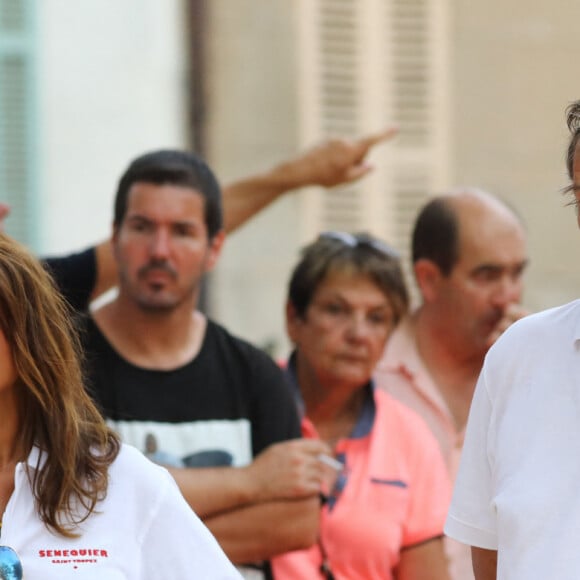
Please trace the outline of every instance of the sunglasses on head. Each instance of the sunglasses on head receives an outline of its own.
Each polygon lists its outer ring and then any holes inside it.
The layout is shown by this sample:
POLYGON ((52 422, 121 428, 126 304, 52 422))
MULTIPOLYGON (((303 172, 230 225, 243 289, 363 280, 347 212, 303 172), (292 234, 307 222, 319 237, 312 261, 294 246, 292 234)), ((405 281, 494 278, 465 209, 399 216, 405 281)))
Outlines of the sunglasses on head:
POLYGON ((374 250, 388 257, 397 259, 400 257, 399 252, 386 243, 380 240, 364 236, 354 235, 348 232, 336 231, 326 231, 319 234, 319 239, 335 240, 340 242, 344 245, 353 248, 360 246, 365 246, 374 250))
POLYGON ((23 574, 22 563, 17 553, 11 548, 7 546, 0 546, 0 580, 22 580, 23 574))

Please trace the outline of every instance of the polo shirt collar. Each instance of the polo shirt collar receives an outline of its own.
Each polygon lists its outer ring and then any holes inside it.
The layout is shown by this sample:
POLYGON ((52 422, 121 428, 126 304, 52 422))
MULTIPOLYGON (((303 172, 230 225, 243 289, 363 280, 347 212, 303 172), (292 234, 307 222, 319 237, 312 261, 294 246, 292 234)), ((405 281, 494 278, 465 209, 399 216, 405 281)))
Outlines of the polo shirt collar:
POLYGON ((403 319, 387 342, 386 353, 379 365, 378 372, 400 373, 406 377, 414 387, 424 397, 442 411, 445 415, 450 416, 451 412, 426 367, 418 351, 413 328, 413 313, 403 319))
MULTIPOLYGON (((365 398, 358 419, 348 439, 356 439, 366 437, 371 431, 375 420, 376 412, 376 405, 374 397, 374 383, 371 379, 364 387, 365 391, 365 398)), ((292 351, 285 372, 293 391, 299 413, 303 419, 305 415, 305 407, 297 379, 296 368, 296 351, 292 351)))
POLYGON ((429 376, 417 349, 413 328, 412 315, 403 319, 393 333, 387 343, 385 360, 382 364, 392 371, 402 370, 406 373, 412 375, 417 375, 422 379, 429 376))

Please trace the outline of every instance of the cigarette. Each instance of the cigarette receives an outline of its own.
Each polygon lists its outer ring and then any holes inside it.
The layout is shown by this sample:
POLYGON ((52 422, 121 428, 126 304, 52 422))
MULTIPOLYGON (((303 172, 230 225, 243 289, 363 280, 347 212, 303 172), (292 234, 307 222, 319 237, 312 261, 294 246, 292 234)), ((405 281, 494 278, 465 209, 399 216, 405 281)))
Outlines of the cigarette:
POLYGON ((322 453, 317 456, 318 460, 329 467, 337 471, 342 471, 343 467, 344 467, 342 463, 334 458, 322 453))

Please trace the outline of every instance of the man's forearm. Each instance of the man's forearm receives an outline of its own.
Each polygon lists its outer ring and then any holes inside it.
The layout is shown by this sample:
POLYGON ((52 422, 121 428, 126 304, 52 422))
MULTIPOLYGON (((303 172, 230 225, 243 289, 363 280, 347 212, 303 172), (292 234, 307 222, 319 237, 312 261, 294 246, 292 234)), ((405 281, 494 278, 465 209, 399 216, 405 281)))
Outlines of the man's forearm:
POLYGON ((204 522, 216 538, 227 555, 235 563, 240 564, 269 559, 274 556, 288 551, 308 548, 316 541, 319 523, 320 503, 318 496, 307 499, 270 502, 249 506, 204 519, 204 522))
POLYGON ((257 499, 257 491, 253 481, 247 477, 245 470, 241 468, 223 467, 210 468, 168 468, 187 502, 201 519, 254 503, 257 499))
POLYGON ((395 127, 383 131, 368 135, 359 139, 331 139, 277 165, 266 171, 232 183, 223 187, 224 225, 226 232, 230 233, 240 226, 283 194, 307 186, 320 186, 328 188, 358 180, 373 169, 366 161, 367 154, 376 145, 392 138, 397 132, 395 127))
POLYGON ((497 576, 497 551, 474 547, 472 547, 471 550, 473 566, 473 569, 476 580, 496 580, 497 576))
POLYGON ((328 447, 323 442, 313 439, 293 439, 270 445, 257 456, 253 462, 243 467, 169 468, 187 502, 202 519, 245 506, 273 501, 301 499, 318 496, 324 471, 318 456, 328 452, 328 447))
POLYGON ((224 228, 227 233, 231 233, 287 191, 294 188, 287 185, 283 175, 277 175, 273 170, 265 173, 256 175, 246 179, 239 180, 223 187, 224 228))
MULTIPOLYGON (((223 187, 223 200, 224 228, 227 233, 231 233, 282 195, 305 186, 315 186, 330 187, 356 181, 373 169, 366 161, 367 154, 375 146, 392 138, 397 132, 395 128, 391 128, 357 139, 333 139, 300 153, 268 170, 234 182, 223 187)), ((89 297, 93 300, 117 283, 117 270, 110 241, 106 240, 95 246, 97 269, 96 283, 89 297)), ((10 208, 6 204, 0 203, 0 232, 10 208)))
POLYGON ((415 546, 407 547, 401 550, 399 563, 395 574, 396 580, 449 580, 448 565, 448 561, 445 555, 442 536, 427 541, 421 542, 415 546))

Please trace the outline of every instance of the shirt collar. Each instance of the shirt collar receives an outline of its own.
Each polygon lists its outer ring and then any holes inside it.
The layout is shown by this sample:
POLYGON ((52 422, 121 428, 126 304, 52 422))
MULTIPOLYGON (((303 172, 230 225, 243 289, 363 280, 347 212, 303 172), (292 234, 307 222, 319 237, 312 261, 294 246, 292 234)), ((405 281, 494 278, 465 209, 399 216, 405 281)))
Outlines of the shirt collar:
MULTIPOLYGON (((365 386, 365 398, 357 421, 349 438, 354 439, 363 438, 369 434, 373 426, 376 414, 376 406, 374 396, 374 383, 371 379, 365 386)), ((293 391, 299 413, 302 418, 305 416, 305 407, 298 383, 296 371, 296 351, 292 351, 285 372, 293 391)))
POLYGON ((27 467, 36 470, 42 467, 46 461, 47 457, 45 452, 35 445, 32 448, 25 462, 20 463, 23 465, 26 464, 27 467))
POLYGON ((385 355, 379 364, 380 368, 392 371, 397 371, 403 368, 408 374, 415 375, 423 375, 427 374, 425 367, 417 349, 411 318, 410 316, 403 319, 392 334, 387 343, 385 355))
POLYGON ((418 351, 413 324, 413 313, 399 324, 389 339, 384 356, 377 366, 376 374, 379 378, 379 384, 388 390, 388 381, 393 379, 393 375, 400 375, 425 399, 442 411, 445 416, 451 418, 451 412, 441 393, 424 363, 418 351))

